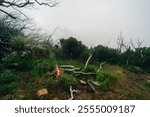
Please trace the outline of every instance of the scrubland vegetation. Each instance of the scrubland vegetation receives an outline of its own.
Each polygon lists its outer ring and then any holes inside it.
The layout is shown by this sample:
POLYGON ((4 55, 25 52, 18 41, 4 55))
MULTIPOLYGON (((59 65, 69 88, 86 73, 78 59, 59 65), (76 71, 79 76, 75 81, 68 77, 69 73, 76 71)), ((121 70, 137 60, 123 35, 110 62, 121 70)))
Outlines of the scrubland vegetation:
POLYGON ((130 46, 126 46, 125 43, 122 47, 120 42, 122 34, 118 38, 118 48, 114 49, 100 44, 97 46, 89 48, 76 38, 71 37, 67 39, 60 39, 58 44, 52 44, 53 40, 47 38, 35 37, 33 33, 27 36, 20 28, 19 25, 11 24, 12 20, 2 18, 0 21, 0 99, 69 99, 70 95, 69 88, 71 85, 73 89, 79 90, 79 92, 74 94, 74 99, 150 99, 150 47, 144 47, 138 46, 134 48, 132 41, 130 46), (56 64, 59 66, 62 65, 71 65, 79 68, 82 72, 87 73, 94 73, 94 75, 76 74, 72 72, 68 72, 64 71, 63 72, 58 79, 52 78, 51 75, 55 68, 56 64), (37 91, 43 88, 47 88, 49 93, 41 98, 36 95, 37 91), (94 89, 92 90, 87 84, 88 81, 95 82, 96 85, 93 84, 94 89), (84 69, 86 61, 91 54, 92 56, 88 63, 86 68, 84 69), (106 62, 99 71, 96 71, 99 69, 102 62, 106 62), (80 82, 85 80, 85 84, 80 82), (122 50, 125 46, 127 49, 122 50))

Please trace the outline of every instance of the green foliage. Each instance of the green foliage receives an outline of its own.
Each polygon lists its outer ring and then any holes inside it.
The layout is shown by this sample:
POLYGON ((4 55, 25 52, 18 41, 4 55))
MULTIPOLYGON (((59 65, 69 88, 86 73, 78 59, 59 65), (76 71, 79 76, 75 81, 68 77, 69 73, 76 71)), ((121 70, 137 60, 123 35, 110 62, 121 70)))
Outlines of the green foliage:
POLYGON ((64 74, 60 79, 59 83, 60 81, 60 86, 65 89, 66 89, 70 86, 77 84, 78 84, 78 80, 72 75, 68 74, 64 74))
POLYGON ((32 67, 32 59, 25 55, 27 54, 24 52, 17 52, 15 51, 5 56, 2 60, 4 64, 6 67, 6 68, 18 70, 20 71, 25 70, 30 70, 32 67))
POLYGON ((142 83, 144 84, 143 85, 150 88, 150 81, 146 81, 142 83))
POLYGON ((97 45, 99 46, 94 47, 93 52, 93 57, 95 61, 101 61, 99 62, 103 61, 106 61, 112 63, 118 63, 119 61, 119 55, 116 49, 105 47, 101 45, 97 45))
POLYGON ((41 76, 50 71, 54 70, 55 64, 56 66, 56 61, 50 58, 48 59, 46 59, 38 60, 33 63, 33 67, 32 74, 35 76, 41 76))
POLYGON ((14 51, 19 51, 17 52, 21 51, 25 51, 25 47, 27 43, 27 38, 23 37, 25 36, 18 35, 18 36, 13 37, 11 40, 12 47, 14 51))
POLYGON ((143 51, 143 54, 144 58, 143 56, 142 68, 143 68, 150 73, 150 47, 144 47, 142 53, 143 51))
POLYGON ((83 45, 81 41, 79 41, 76 39, 72 37, 71 37, 67 39, 61 39, 60 42, 61 46, 61 50, 65 57, 66 58, 75 59, 79 59, 80 58, 82 53, 87 49, 85 45, 83 45))
POLYGON ((3 72, 2 72, 0 76, 0 95, 3 96, 9 94, 14 94, 17 90, 19 85, 18 81, 21 79, 10 71, 8 70, 7 70, 3 72))
POLYGON ((96 73, 96 67, 93 65, 88 65, 86 69, 83 71, 87 72, 91 72, 96 73))
POLYGON ((144 73, 143 69, 141 67, 133 66, 126 66, 125 68, 129 71, 136 73, 144 73))
POLYGON ((18 26, 20 25, 19 23, 14 21, 7 18, 0 18, 0 59, 5 55, 3 54, 10 52, 11 50, 11 45, 12 47, 10 40, 11 42, 12 37, 19 35, 17 34, 22 34, 20 31, 18 26))
POLYGON ((51 79, 48 77, 47 79, 49 80, 46 80, 46 82, 45 86, 49 89, 50 89, 55 85, 56 85, 55 81, 52 79, 51 79))
POLYGON ((1 73, 0 78, 0 83, 4 83, 5 84, 11 82, 20 80, 19 79, 19 77, 18 77, 11 72, 12 71, 7 70, 6 71, 1 73))
POLYGON ((123 53, 122 52, 121 59, 121 63, 126 65, 130 64, 128 65, 134 65, 135 57, 134 59, 135 55, 133 54, 135 54, 133 50, 129 49, 127 50, 123 53), (128 64, 127 62, 128 60, 128 64))
MULTIPOLYGON (((133 67, 128 69, 130 69, 131 72, 132 70, 133 69, 133 73, 134 71, 136 72, 136 69, 134 68, 133 68, 134 66, 140 67, 146 71, 149 72, 150 66, 149 68, 150 64, 150 47, 144 47, 142 48, 136 48, 135 51, 131 50, 132 49, 129 49, 123 53, 122 52, 121 59, 121 64, 124 64, 122 65, 126 64, 127 59, 128 61, 128 65, 133 66, 133 67)), ((138 69, 137 72, 141 72, 142 71, 138 71, 138 69)))
POLYGON ((118 78, 107 73, 103 72, 99 72, 97 75, 97 77, 96 77, 99 82, 100 80, 100 87, 99 85, 100 90, 107 91, 111 90, 115 85, 117 81, 118 78))
POLYGON ((13 37, 11 41, 13 51, 22 52, 26 52, 27 55, 33 58, 41 58, 48 57, 53 49, 52 44, 44 41, 43 42, 33 39, 25 37, 21 35, 19 35, 14 37, 13 37))

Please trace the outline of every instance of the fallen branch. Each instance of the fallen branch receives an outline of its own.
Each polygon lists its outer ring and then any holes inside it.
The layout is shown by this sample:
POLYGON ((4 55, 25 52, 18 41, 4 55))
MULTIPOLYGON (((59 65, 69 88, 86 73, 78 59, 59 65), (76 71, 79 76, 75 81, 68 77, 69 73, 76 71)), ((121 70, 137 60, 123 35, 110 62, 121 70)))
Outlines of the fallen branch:
POLYGON ((97 86, 100 86, 100 83, 97 81, 92 81, 90 82, 97 86))
POLYGON ((104 63, 103 61, 100 65, 99 70, 98 68, 97 73, 101 70, 103 65, 106 64, 106 60, 104 63))
POLYGON ((76 68, 72 65, 60 65, 60 68, 76 68))
POLYGON ((67 99, 69 100, 73 100, 74 98, 73 93, 79 93, 81 91, 77 90, 72 90, 72 86, 70 86, 70 92, 71 98, 67 99))
POLYGON ((88 64, 90 59, 92 58, 92 54, 91 53, 87 60, 83 70, 85 70, 88 64))
POLYGON ((72 72, 76 74, 87 75, 96 75, 96 73, 91 72, 85 73, 87 72, 78 71, 74 71, 72 72))
POLYGON ((89 79, 87 82, 88 85, 92 90, 93 91, 95 92, 96 90, 94 86, 93 85, 89 79))
POLYGON ((80 82, 80 84, 85 85, 87 84, 87 82, 83 80, 79 80, 80 82))
POLYGON ((76 71, 77 69, 77 71, 81 69, 79 68, 70 68, 72 69, 66 68, 60 68, 64 71, 68 71, 69 72, 76 71))

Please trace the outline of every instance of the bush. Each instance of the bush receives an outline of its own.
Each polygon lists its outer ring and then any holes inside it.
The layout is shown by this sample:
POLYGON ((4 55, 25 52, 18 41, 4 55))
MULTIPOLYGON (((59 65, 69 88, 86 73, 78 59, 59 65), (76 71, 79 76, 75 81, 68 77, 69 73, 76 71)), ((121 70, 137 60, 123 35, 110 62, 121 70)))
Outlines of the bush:
POLYGON ((142 84, 145 86, 150 88, 150 81, 146 81, 142 84))
POLYGON ((101 89, 99 90, 107 91, 111 90, 115 85, 117 81, 117 77, 116 77, 104 72, 100 72, 98 73, 96 79, 97 77, 97 80, 101 82, 99 88, 101 89))
POLYGON ((115 64, 119 62, 119 55, 116 49, 110 48, 100 45, 99 45, 95 47, 94 46, 93 53, 93 60, 95 61, 99 61, 100 62, 105 61, 115 64))
POLYGON ((77 84, 78 84, 78 82, 76 78, 72 75, 66 74, 64 74, 60 79, 60 81, 59 81, 62 88, 66 89, 67 88, 70 86, 77 84))
POLYGON ((129 71, 136 73, 144 73, 143 69, 141 67, 133 66, 128 66, 125 68, 129 71))
POLYGON ((39 60, 35 62, 34 61, 32 74, 35 76, 41 76, 48 72, 49 71, 55 70, 54 69, 56 62, 52 59, 48 59, 50 60, 46 59, 44 60, 39 60))
POLYGON ((71 37, 67 39, 60 39, 60 49, 62 52, 61 56, 63 53, 64 56, 63 57, 71 59, 79 60, 81 56, 81 54, 85 51, 87 51, 87 47, 84 45, 83 45, 81 41, 79 41, 76 39, 72 37, 71 37))
POLYGON ((3 62, 6 67, 6 68, 20 70, 18 71, 26 70, 30 70, 32 67, 32 59, 27 56, 26 55, 24 52, 17 52, 15 51, 7 55, 3 58, 3 62))
POLYGON ((94 72, 95 74, 96 70, 96 67, 93 65, 88 65, 86 69, 83 71, 88 72, 94 72))
POLYGON ((0 95, 3 96, 9 94, 14 94, 18 88, 19 84, 18 82, 20 78, 11 72, 12 71, 7 70, 3 72, 2 72, 0 76, 0 95))

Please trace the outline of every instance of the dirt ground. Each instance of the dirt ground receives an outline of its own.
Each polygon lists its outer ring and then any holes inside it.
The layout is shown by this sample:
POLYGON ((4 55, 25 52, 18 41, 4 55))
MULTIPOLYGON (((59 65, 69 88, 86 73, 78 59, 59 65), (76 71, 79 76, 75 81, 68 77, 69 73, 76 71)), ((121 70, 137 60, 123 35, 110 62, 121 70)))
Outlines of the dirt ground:
MULTIPOLYGON (((78 93, 74 93, 74 99, 77 100, 107 100, 105 99, 112 100, 145 100, 150 99, 150 87, 144 86, 144 82, 150 82, 150 75, 148 74, 136 74, 120 68, 118 67, 109 67, 109 69, 106 69, 106 71, 113 75, 118 77, 118 80, 114 88, 111 90, 107 92, 101 91, 97 86, 95 92, 91 91, 91 90, 88 85, 79 84, 75 86, 74 86, 71 88, 81 91, 78 93)), ((41 89, 44 84, 45 83, 41 80, 38 81, 33 83, 34 84, 29 84, 30 74, 28 73, 19 73, 20 76, 22 76, 22 80, 20 82, 20 87, 18 91, 15 96, 15 99, 19 99, 33 100, 37 99, 42 100, 40 99, 47 100, 68 100, 70 97, 70 92, 69 87, 65 90, 60 87, 58 83, 55 83, 53 86, 49 87, 44 87, 48 89, 48 94, 43 96, 38 97, 37 94, 37 88, 35 88, 36 85, 37 87, 40 83, 41 89)), ((2 98, 3 99, 11 99, 10 96, 11 95, 8 95, 2 98)))

